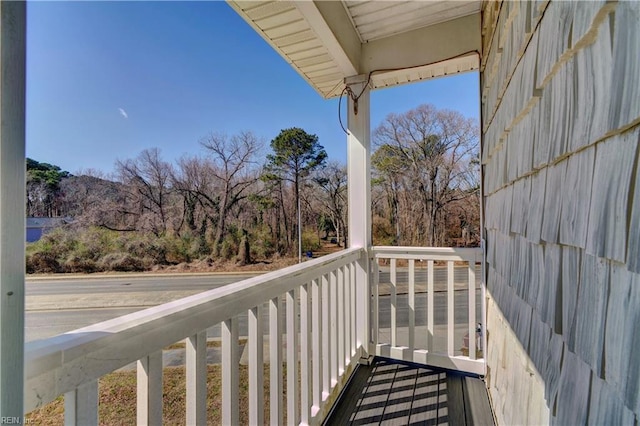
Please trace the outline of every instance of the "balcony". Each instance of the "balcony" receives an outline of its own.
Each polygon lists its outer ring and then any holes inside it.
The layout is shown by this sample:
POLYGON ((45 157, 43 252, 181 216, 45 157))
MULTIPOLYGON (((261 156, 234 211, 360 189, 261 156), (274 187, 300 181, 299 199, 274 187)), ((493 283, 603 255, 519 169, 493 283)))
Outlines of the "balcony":
POLYGON ((450 380, 459 374, 487 375, 496 420, 503 424, 638 424, 640 417, 640 358, 637 350, 640 301, 640 209, 638 44, 638 2, 401 2, 391 14, 389 2, 229 2, 239 15, 326 99, 347 92, 349 245, 358 248, 25 346, 24 341, 25 39, 26 3, 3 1, 0 16, 3 109, 0 113, 0 418, 11 420, 64 394, 67 424, 97 424, 98 382, 103 375, 134 362, 138 370, 138 424, 161 423, 161 349, 186 338, 186 423, 202 424, 208 414, 205 407, 206 329, 217 324, 222 328, 223 424, 239 422, 238 375, 249 370, 249 423, 316 422, 340 418, 359 421, 362 408, 383 410, 363 417, 381 421, 397 419, 386 413, 408 414, 411 423, 416 405, 437 406, 434 423, 454 422, 462 411, 467 422, 467 402, 476 401, 465 389, 477 388, 478 382, 450 380), (480 72, 482 148, 482 228, 487 272, 468 266, 481 256, 450 249, 371 248, 370 91, 476 69, 480 72), (398 361, 387 388, 405 388, 405 373, 414 378, 410 397, 387 394, 385 405, 370 400, 367 391, 378 384, 378 365, 398 361), (287 399, 269 398, 269 420, 265 416, 262 368, 269 354, 270 396, 282 395, 286 373, 287 399), (240 334, 248 336, 248 369, 239 369, 237 340, 240 334), (355 412, 340 411, 339 395, 357 395, 355 412), (475 302, 463 297, 464 261, 475 302), (461 388, 464 410, 458 409, 454 390, 461 388), (470 283, 486 276, 490 291, 470 283), (427 397, 416 394, 426 376, 427 380, 427 397))
MULTIPOLYGON (((357 385, 381 380, 382 387, 392 393, 400 390, 407 399, 407 387, 384 378, 392 368, 415 382, 409 399, 419 401, 433 396, 431 379, 435 376, 436 404, 425 405, 436 409, 436 422, 454 420, 454 413, 472 413, 465 402, 480 395, 483 407, 489 407, 481 376, 485 373, 484 288, 481 278, 482 249, 375 247, 369 250, 354 247, 340 252, 44 340, 27 343, 25 350, 25 412, 29 412, 64 394, 65 424, 98 425, 98 382, 102 376, 135 362, 137 366, 137 424, 162 424, 162 352, 168 345, 185 340, 186 378, 186 424, 206 424, 207 330, 218 325, 221 331, 222 423, 284 424, 318 424, 326 420, 328 414, 345 416, 345 405, 339 402, 353 400, 354 391, 364 402, 368 397, 357 385), (248 418, 239 418, 240 357, 248 361, 248 418), (265 419, 264 371, 268 363, 269 395, 283 395, 284 381, 287 390, 285 398, 269 398, 269 418, 265 419), (456 398, 455 389, 476 389, 456 398), (246 339, 245 354, 240 353, 239 338, 246 339)), ((357 424, 367 423, 367 416, 351 419, 357 424)), ((415 413, 430 416, 425 408, 415 413)), ((397 401, 392 395, 386 401, 397 401)))

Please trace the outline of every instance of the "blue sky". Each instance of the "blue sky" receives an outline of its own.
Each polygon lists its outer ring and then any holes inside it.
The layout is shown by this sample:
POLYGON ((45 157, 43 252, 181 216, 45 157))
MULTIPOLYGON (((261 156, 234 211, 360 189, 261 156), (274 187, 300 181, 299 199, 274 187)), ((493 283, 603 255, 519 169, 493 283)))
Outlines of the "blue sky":
MULTIPOLYGON (((181 156, 203 153, 197 141, 212 132, 234 134, 244 130, 252 131, 268 145, 281 129, 295 126, 317 135, 331 158, 344 162, 346 158, 346 138, 337 120, 337 100, 324 100, 224 2, 29 2, 27 24, 27 157, 54 164, 73 173, 90 168, 110 173, 117 159, 133 158, 145 148, 160 147, 164 159, 172 162, 181 156)), ((391 112, 402 113, 422 103, 431 103, 440 108, 456 109, 468 117, 478 117, 478 73, 466 74, 372 92, 371 122, 373 129, 391 112)))

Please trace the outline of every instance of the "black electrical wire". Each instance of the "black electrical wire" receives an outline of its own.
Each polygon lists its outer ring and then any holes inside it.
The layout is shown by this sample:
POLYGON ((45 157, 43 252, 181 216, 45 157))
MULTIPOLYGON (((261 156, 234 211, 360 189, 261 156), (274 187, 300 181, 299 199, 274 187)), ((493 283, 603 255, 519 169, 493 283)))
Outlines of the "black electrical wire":
POLYGON ((345 134, 347 134, 348 136, 348 132, 345 127, 342 121, 341 112, 341 103, 343 95, 347 92, 347 85, 342 91, 339 97, 338 110, 338 117, 340 125, 345 134))
POLYGON ((462 57, 475 52, 479 57, 481 53, 477 50, 472 50, 441 60, 430 63, 417 65, 415 66, 398 68, 380 69, 373 70, 368 73, 367 80, 360 93, 356 96, 348 85, 345 85, 345 87, 340 94, 338 106, 338 116, 341 128, 347 135, 348 133, 342 121, 341 112, 341 100, 345 93, 356 103, 364 93, 371 81, 372 76, 376 73, 406 70, 428 66, 462 57))

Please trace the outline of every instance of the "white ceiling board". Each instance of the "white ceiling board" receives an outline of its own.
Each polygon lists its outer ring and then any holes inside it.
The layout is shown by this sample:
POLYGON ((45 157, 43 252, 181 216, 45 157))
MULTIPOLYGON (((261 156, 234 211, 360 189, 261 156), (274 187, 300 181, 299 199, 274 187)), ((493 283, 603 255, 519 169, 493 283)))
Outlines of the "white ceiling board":
POLYGON ((481 48, 480 1, 287 1, 265 2, 227 0, 230 6, 312 86, 325 98, 337 96, 341 93, 346 78, 358 75, 366 75, 373 71, 371 82, 373 88, 387 87, 475 69, 479 66, 477 53, 481 48))
POLYGON ((481 8, 481 1, 419 1, 401 2, 375 1, 373 2, 345 2, 347 9, 351 15, 356 28, 361 38, 365 42, 416 29, 480 12, 481 8))
POLYGON ((302 17, 298 10, 295 8, 291 8, 278 14, 267 17, 260 19, 255 20, 256 24, 258 25, 266 31, 270 29, 279 27, 285 24, 301 21, 302 17))
MULTIPOLYGON (((307 23, 326 47, 338 67, 343 71, 344 75, 354 75, 358 73, 357 68, 357 56, 353 53, 350 55, 346 45, 345 47, 335 34, 340 34, 340 30, 334 29, 329 25, 329 19, 324 16, 315 3, 311 1, 299 2, 297 6, 300 12, 304 17, 307 23)), ((324 12, 335 16, 336 7, 324 12)), ((339 14, 343 12, 342 7, 337 8, 339 14)), ((351 23, 347 23, 347 27, 343 31, 348 30, 351 23)), ((337 15, 334 19, 339 20, 341 16, 337 15)))
POLYGON ((380 73, 374 73, 371 78, 371 84, 374 89, 393 86, 406 83, 425 80, 432 78, 471 71, 477 69, 479 65, 479 57, 475 54, 469 54, 469 55, 449 61, 444 65, 440 63, 421 67, 405 69, 380 73))
POLYGON ((480 52, 481 46, 481 38, 480 29, 481 19, 480 15, 476 14, 407 32, 366 43, 362 46, 362 60, 360 68, 361 73, 366 73, 377 70, 415 67, 442 62, 475 52, 480 52), (477 31, 471 30, 477 27, 477 31))

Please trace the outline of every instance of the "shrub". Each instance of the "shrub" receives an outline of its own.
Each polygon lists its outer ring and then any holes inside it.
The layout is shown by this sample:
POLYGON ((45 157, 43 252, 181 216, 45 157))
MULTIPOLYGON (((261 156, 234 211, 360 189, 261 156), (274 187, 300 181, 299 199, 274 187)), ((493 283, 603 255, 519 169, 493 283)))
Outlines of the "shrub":
POLYGON ((44 235, 41 239, 41 247, 58 260, 66 257, 70 253, 74 251, 77 246, 77 240, 75 237, 73 232, 62 228, 58 228, 44 235))
POLYGON ((168 248, 164 239, 136 232, 123 235, 119 238, 120 246, 120 250, 141 259, 151 259, 153 263, 160 264, 165 264, 168 262, 167 257, 168 248))
POLYGON ((179 264, 191 261, 189 251, 190 243, 178 237, 170 236, 165 236, 160 238, 158 242, 164 249, 166 262, 172 264, 179 264))
POLYGON ((26 261, 26 269, 27 273, 54 273, 61 272, 61 268, 59 263, 53 254, 49 252, 43 251, 33 253, 27 256, 26 261))
POLYGON ((78 257, 85 259, 90 259, 96 262, 106 254, 111 252, 118 251, 118 243, 119 233, 115 231, 112 231, 95 227, 90 227, 90 228, 79 230, 74 234, 78 241, 75 252, 78 257))
POLYGON ((111 253, 104 256, 99 263, 100 267, 104 270, 108 270, 126 272, 142 271, 145 269, 142 261, 138 258, 133 256, 128 253, 118 252, 120 253, 111 253))
POLYGON ((321 247, 321 240, 315 232, 311 231, 303 231, 302 238, 302 249, 303 253, 310 250, 313 251, 318 251, 321 247))
POLYGON ((99 271, 99 267, 93 259, 84 257, 80 257, 76 255, 70 255, 65 261, 62 266, 63 272, 72 273, 90 273, 99 271))
POLYGON ((395 233, 391 224, 389 220, 376 215, 373 217, 372 230, 373 241, 374 245, 381 245, 386 246, 397 245, 397 241, 395 239, 395 233))
POLYGON ((251 250, 251 257, 254 259, 266 259, 272 257, 276 252, 276 248, 274 244, 272 236, 268 227, 266 226, 262 226, 256 229, 252 232, 249 233, 249 238, 251 250))
POLYGON ((225 238, 222 243, 220 252, 220 256, 224 259, 229 260, 233 258, 237 255, 238 251, 238 244, 231 238, 225 238))
POLYGON ((192 258, 201 258, 209 254, 211 250, 204 236, 196 236, 191 242, 189 248, 189 253, 192 258))

